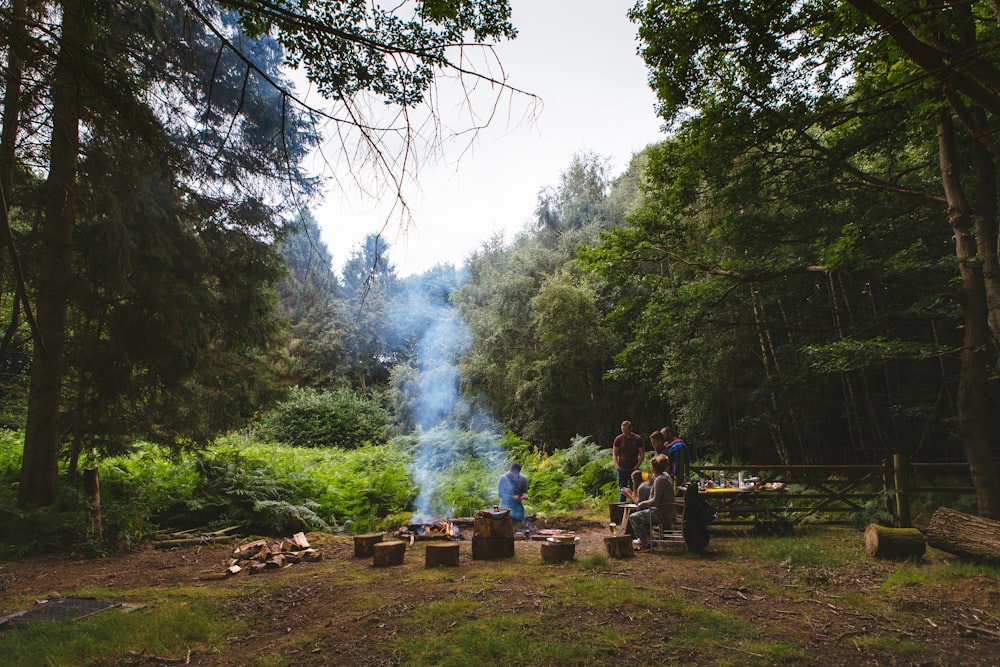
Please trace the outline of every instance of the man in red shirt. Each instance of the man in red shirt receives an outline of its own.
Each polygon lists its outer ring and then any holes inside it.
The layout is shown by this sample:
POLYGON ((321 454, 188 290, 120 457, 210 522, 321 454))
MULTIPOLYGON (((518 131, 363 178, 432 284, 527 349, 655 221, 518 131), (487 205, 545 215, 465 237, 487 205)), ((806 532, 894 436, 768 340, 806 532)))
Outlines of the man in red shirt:
POLYGON ((620 490, 630 485, 632 472, 641 467, 645 451, 642 437, 632 431, 632 423, 627 420, 621 423, 621 435, 617 436, 613 443, 613 461, 616 469, 619 492, 619 502, 624 502, 627 496, 620 490))

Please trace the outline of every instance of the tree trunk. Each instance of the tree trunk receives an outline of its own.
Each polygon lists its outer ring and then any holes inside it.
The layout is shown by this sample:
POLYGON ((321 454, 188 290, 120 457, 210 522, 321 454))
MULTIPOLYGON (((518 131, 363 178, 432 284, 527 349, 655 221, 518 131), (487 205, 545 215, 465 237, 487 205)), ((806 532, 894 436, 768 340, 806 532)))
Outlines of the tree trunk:
POLYGON ((964 557, 1000 560, 1000 521, 962 513, 948 508, 939 508, 933 515, 927 530, 927 541, 934 548, 964 557))
POLYGON ((28 403, 28 414, 18 500, 19 506, 44 506, 54 503, 58 482, 59 432, 58 428, 67 307, 66 298, 72 275, 70 263, 74 221, 71 208, 71 197, 77 173, 81 108, 81 63, 89 50, 85 0, 64 0, 60 52, 52 88, 52 132, 49 176, 46 183, 37 298, 37 332, 34 338, 31 380, 28 403))
POLYGON ((971 227, 973 214, 961 184, 957 166, 955 139, 951 119, 946 111, 938 111, 939 156, 942 179, 947 200, 949 222, 954 232, 956 253, 961 280, 960 297, 964 320, 965 337, 961 357, 961 368, 957 392, 958 434, 969 464, 973 484, 976 489, 979 514, 984 516, 997 519, 1000 508, 998 477, 985 427, 988 371, 990 367, 990 342, 985 284, 980 264, 977 260, 977 242, 971 227))

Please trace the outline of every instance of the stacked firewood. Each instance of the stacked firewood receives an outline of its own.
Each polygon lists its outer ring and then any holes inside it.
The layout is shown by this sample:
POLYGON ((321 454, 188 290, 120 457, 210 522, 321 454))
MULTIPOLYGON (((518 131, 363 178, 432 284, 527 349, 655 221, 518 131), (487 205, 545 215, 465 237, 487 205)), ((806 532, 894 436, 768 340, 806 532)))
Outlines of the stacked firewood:
POLYGON ((201 579, 221 579, 235 575, 244 570, 251 574, 257 574, 266 570, 283 568, 287 565, 303 562, 315 562, 321 560, 322 552, 311 547, 304 533, 300 532, 290 537, 283 538, 279 541, 260 539, 239 545, 235 548, 225 571, 202 574, 201 579))

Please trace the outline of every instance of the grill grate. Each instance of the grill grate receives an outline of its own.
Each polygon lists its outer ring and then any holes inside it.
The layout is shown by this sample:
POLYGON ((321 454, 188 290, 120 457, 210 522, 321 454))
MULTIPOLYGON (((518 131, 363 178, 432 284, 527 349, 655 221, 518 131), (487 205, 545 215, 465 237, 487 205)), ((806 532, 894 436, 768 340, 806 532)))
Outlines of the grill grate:
POLYGON ((121 606, 120 602, 107 601, 88 598, 61 598, 48 601, 31 609, 15 613, 0 621, 6 621, 12 624, 25 624, 46 621, 78 620, 105 610, 121 606))

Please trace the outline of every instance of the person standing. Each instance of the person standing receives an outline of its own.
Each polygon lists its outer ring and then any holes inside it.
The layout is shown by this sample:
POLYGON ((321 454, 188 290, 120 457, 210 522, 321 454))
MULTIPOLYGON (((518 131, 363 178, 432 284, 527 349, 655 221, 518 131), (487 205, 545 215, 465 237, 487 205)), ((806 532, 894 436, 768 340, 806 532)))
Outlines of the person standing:
POLYGON ((621 434, 614 439, 612 450, 612 456, 617 474, 618 489, 620 489, 619 502, 623 502, 627 499, 622 489, 630 485, 632 473, 641 467, 645 452, 643 440, 641 436, 633 432, 631 422, 626 420, 621 423, 621 434))
POLYGON ((679 483, 684 479, 684 475, 686 471, 686 465, 690 460, 690 452, 687 445, 683 440, 676 436, 671 427, 665 425, 661 430, 665 438, 664 453, 670 457, 671 463, 671 467, 670 471, 673 477, 679 483))
POLYGON ((508 472, 500 477, 498 481, 498 493, 503 507, 509 507, 511 511, 511 516, 516 522, 520 523, 524 521, 525 515, 524 500, 528 499, 528 479, 520 473, 522 468, 521 463, 513 462, 510 467, 508 472))

